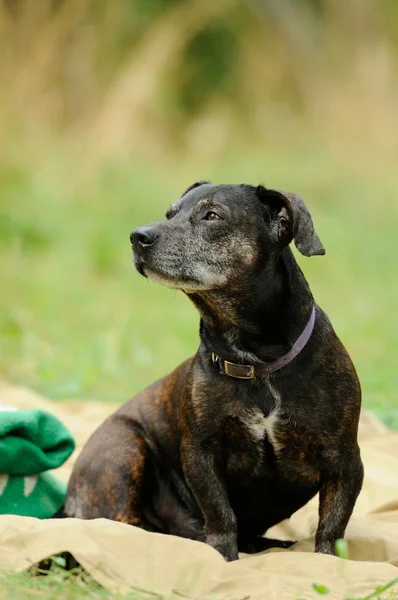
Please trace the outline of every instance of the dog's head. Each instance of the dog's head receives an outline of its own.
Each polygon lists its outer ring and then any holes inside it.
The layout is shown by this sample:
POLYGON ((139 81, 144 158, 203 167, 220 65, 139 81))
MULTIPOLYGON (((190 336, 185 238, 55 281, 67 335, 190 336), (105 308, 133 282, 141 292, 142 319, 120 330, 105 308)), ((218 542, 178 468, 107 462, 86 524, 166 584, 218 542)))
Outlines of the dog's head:
POLYGON ((276 257, 293 239, 300 253, 308 256, 325 254, 324 249, 315 231, 310 214, 303 201, 299 196, 285 192, 247 185, 215 185, 205 182, 198 182, 189 187, 180 198, 171 205, 166 215, 167 220, 153 223, 135 230, 130 237, 133 246, 135 266, 140 273, 168 287, 188 291, 203 291, 227 286, 248 274, 262 269, 271 257, 276 257))

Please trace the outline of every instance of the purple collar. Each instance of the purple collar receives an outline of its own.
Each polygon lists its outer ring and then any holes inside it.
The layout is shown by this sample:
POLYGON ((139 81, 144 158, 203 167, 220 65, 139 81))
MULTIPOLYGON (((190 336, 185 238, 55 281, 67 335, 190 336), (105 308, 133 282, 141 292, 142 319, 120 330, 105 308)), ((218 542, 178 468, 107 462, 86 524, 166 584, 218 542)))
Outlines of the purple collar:
POLYGON ((220 373, 234 378, 243 379, 251 379, 272 373, 282 368, 291 362, 302 350, 306 345, 312 334, 315 322, 315 305, 313 307, 309 320, 301 334, 292 347, 289 352, 272 362, 255 365, 243 365, 230 362, 219 357, 213 352, 212 355, 212 361, 219 366, 220 373))

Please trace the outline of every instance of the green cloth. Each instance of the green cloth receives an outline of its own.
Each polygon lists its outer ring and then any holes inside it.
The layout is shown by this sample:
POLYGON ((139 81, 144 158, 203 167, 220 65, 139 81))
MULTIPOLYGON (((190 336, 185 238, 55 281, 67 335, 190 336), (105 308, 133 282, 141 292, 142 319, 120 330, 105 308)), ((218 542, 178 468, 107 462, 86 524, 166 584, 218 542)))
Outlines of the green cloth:
POLYGON ((73 451, 75 446, 73 438, 65 426, 54 416, 44 411, 38 409, 28 410, 18 410, 0 405, 0 514, 13 514, 43 518, 49 518, 60 508, 64 500, 66 492, 66 484, 61 483, 51 474, 45 471, 57 468, 63 464, 73 451))
POLYGON ((41 474, 28 476, 24 477, 20 476, 0 474, 0 513, 34 517, 43 519, 50 518, 54 515, 63 504, 66 494, 67 485, 59 481, 49 471, 41 474))

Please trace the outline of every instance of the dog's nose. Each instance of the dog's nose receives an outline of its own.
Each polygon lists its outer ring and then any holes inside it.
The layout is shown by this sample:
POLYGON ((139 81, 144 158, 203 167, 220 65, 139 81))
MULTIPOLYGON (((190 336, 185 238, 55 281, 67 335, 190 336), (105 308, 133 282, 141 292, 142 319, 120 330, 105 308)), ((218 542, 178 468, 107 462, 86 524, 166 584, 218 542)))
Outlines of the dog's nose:
POLYGON ((130 240, 132 244, 136 244, 143 247, 150 246, 155 242, 158 237, 158 233, 154 227, 149 226, 146 226, 135 229, 130 235, 130 240))

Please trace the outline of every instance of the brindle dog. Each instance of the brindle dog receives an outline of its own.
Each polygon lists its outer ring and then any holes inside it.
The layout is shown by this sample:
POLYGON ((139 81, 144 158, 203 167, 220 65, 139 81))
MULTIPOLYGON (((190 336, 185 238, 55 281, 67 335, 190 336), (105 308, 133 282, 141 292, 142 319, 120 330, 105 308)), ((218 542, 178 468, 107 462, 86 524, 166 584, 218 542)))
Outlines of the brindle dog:
POLYGON ((319 492, 319 520, 314 551, 333 554, 336 539, 342 538, 362 485, 363 469, 356 435, 361 401, 360 385, 353 364, 322 309, 315 303, 308 284, 288 245, 293 239, 299 251, 306 256, 325 254, 303 200, 295 195, 248 185, 216 185, 200 182, 191 186, 167 211, 167 220, 136 229, 131 235, 136 269, 143 275, 166 286, 184 291, 201 313, 200 344, 197 354, 126 403, 95 432, 79 456, 70 480, 64 514, 85 519, 104 517, 154 531, 205 541, 229 560, 238 559, 238 551, 254 552, 285 543, 261 537, 270 527, 289 517, 319 492))

